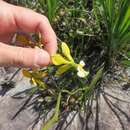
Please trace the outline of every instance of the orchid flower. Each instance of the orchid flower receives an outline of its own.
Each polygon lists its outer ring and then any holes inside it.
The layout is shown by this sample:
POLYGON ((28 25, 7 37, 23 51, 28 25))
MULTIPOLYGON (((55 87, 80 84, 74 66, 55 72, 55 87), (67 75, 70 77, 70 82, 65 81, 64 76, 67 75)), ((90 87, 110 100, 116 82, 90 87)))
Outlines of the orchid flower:
POLYGON ((77 69, 77 75, 82 78, 86 77, 89 73, 89 72, 84 70, 83 68, 85 65, 84 61, 80 61, 80 63, 78 64, 74 62, 74 60, 71 55, 70 50, 66 43, 62 42, 61 46, 62 52, 62 54, 56 54, 52 56, 52 63, 57 66, 60 66, 56 72, 57 77, 58 76, 62 74, 68 70, 73 67, 77 69))

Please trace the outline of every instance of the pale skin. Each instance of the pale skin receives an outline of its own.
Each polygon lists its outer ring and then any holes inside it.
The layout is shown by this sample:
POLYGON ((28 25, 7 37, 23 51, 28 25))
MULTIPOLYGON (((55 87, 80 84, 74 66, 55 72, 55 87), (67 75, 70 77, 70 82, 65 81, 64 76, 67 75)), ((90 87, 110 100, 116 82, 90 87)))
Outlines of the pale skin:
POLYGON ((40 67, 47 66, 51 61, 51 60, 50 56, 56 53, 57 48, 57 44, 56 35, 51 26, 47 18, 44 16, 33 11, 32 10, 17 6, 12 5, 0 0, 0 66, 5 66, 32 67, 40 67), (36 49, 14 46, 10 45, 10 41, 14 33, 18 31, 19 30, 28 33, 32 32, 41 34, 43 43, 45 47, 45 49, 36 49))

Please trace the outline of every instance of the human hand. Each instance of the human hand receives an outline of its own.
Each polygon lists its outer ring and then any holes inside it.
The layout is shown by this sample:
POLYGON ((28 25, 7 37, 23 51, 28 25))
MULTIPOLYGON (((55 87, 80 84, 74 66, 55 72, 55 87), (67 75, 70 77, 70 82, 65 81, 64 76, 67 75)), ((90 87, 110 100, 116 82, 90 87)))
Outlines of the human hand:
POLYGON ((52 55, 56 52, 57 48, 57 43, 56 36, 47 18, 44 16, 33 11, 32 10, 21 7, 15 6, 7 3, 1 0, 0 1, 0 66, 13 66, 32 67, 40 67, 48 65, 50 62, 50 55, 52 55), (44 46, 46 47, 43 49, 45 50, 36 48, 37 49, 30 48, 26 48, 13 46, 9 45, 12 35, 18 30, 22 30, 21 31, 29 33, 32 32, 39 33, 41 34, 43 43, 45 43, 44 46))

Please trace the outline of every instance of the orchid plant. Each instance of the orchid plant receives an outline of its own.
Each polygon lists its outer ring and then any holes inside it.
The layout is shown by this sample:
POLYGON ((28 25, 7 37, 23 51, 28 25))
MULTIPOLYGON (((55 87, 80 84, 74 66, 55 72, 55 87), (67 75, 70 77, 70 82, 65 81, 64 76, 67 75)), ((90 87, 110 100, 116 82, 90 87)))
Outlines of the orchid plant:
MULTIPOLYGON (((71 54, 70 50, 68 46, 65 42, 61 42, 61 54, 58 53, 52 56, 51 57, 52 63, 53 65, 58 67, 58 68, 55 74, 56 77, 61 75, 72 68, 75 68, 73 69, 77 70, 77 76, 80 78, 84 78, 88 76, 89 72, 89 71, 84 70, 84 68, 85 64, 83 60, 82 60, 78 63, 75 62, 71 54)), ((42 72, 44 71, 40 71, 37 69, 32 69, 32 71, 30 71, 27 69, 23 69, 22 72, 24 76, 31 79, 30 82, 35 85, 38 84, 38 86, 40 86, 44 87, 46 85, 40 80, 38 80, 42 77, 47 76, 47 72, 46 71, 42 72)), ((21 35, 17 35, 17 42, 22 42, 22 44, 27 45, 33 47, 35 47, 32 41, 28 40, 25 36, 21 35)), ((36 45, 36 47, 40 47, 41 46, 39 42, 36 45)))
POLYGON ((52 56, 52 63, 57 66, 59 66, 58 70, 56 71, 56 75, 58 76, 62 74, 68 70, 73 67, 73 68, 77 69, 77 75, 82 78, 86 77, 89 73, 89 72, 84 70, 83 68, 85 65, 84 61, 80 61, 80 62, 79 64, 75 63, 73 58, 72 57, 70 53, 70 50, 66 43, 62 42, 61 44, 62 54, 56 54, 52 56))
MULTIPOLYGON (((93 93, 93 90, 97 82, 101 77, 103 70, 103 68, 99 69, 99 70, 94 76, 90 84, 86 84, 86 82, 84 82, 89 74, 90 73, 83 68, 85 68, 85 64, 83 60, 82 60, 78 63, 77 64, 71 54, 71 52, 67 44, 63 42, 61 42, 58 53, 57 53, 52 56, 51 55, 52 64, 47 67, 37 69, 39 68, 24 69, 22 70, 23 76, 29 79, 33 87, 31 88, 37 88, 33 90, 33 94, 35 94, 35 90, 37 89, 36 93, 37 95, 37 91, 42 92, 44 96, 38 98, 39 101, 42 97, 42 99, 44 103, 42 104, 49 104, 50 101, 52 101, 54 105, 53 104, 53 108, 55 107, 54 113, 52 115, 48 120, 47 122, 43 124, 42 130, 48 130, 51 126, 52 128, 53 124, 59 121, 61 111, 60 108, 64 109, 64 110, 68 109, 72 110, 77 104, 78 102, 79 107, 83 108, 84 105, 90 94, 93 93), (64 80, 66 82, 67 77, 60 79, 64 73, 69 72, 73 71, 71 72, 75 72, 71 74, 75 76, 74 78, 73 76, 71 80, 69 76, 69 81, 74 81, 74 83, 76 79, 76 83, 75 86, 72 82, 73 88, 69 87, 65 82, 61 87, 61 83, 63 84, 64 80), (50 84, 51 80, 53 85, 51 88, 50 84), (48 79, 47 83, 46 79, 48 79), (49 98, 50 100, 46 99, 49 98), (53 79, 50 78, 53 77, 53 79), (74 100, 74 102, 71 101, 74 100), (71 102, 71 104, 68 103, 71 102), (49 71, 52 70, 54 71, 49 71), (56 80, 59 79, 61 80, 56 80), (63 97, 64 94, 64 99, 63 97)), ((20 35, 16 37, 17 41, 21 42, 26 45, 33 47, 35 47, 33 43, 23 36, 20 35)), ((40 42, 36 43, 37 47, 41 47, 40 42)), ((47 109, 45 105, 42 109, 47 109)))

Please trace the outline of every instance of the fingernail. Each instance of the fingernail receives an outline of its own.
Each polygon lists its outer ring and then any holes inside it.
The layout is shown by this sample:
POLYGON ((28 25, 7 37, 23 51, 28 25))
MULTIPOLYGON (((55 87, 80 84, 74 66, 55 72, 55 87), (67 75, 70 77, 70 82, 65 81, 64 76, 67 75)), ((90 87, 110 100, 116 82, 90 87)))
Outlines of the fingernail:
POLYGON ((44 66, 49 64, 49 58, 50 58, 48 53, 45 51, 39 48, 35 48, 35 61, 34 66, 40 68, 38 67, 44 66))

